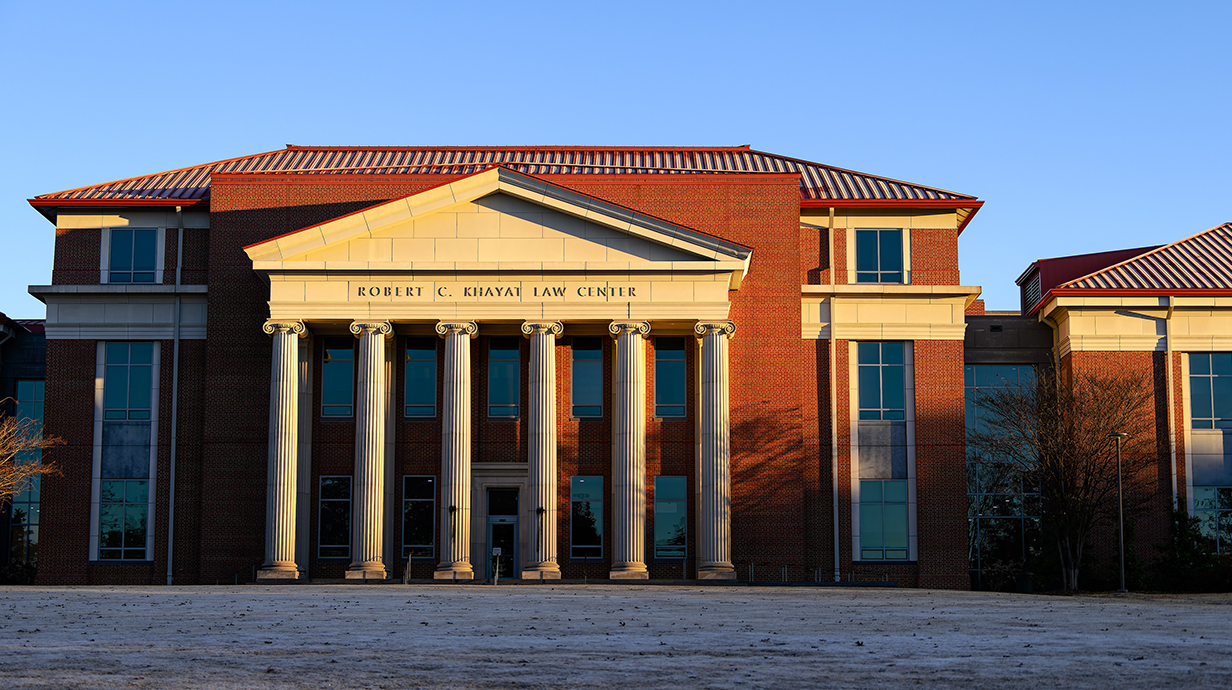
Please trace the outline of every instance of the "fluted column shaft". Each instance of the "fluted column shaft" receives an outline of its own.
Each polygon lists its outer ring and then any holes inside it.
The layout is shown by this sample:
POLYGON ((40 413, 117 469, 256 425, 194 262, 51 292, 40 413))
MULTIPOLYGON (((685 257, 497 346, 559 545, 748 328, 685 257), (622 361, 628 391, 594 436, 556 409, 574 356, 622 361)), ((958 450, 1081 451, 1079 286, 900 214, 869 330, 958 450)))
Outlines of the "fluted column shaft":
POLYGON ((358 376, 356 403, 356 436, 352 512, 352 562, 345 576, 351 579, 385 579, 386 572, 382 557, 384 483, 386 390, 385 363, 385 340, 392 335, 392 326, 387 322, 354 322, 349 329, 359 337, 358 376))
POLYGON ((470 342, 478 332, 474 322, 443 322, 436 325, 436 332, 445 338, 444 385, 442 424, 442 477, 440 517, 441 532, 440 547, 440 562, 434 575, 438 579, 473 579, 473 569, 470 560, 471 478, 471 365, 470 342))
POLYGON ((700 441, 700 478, 698 542, 698 579, 735 579, 735 572, 731 560, 731 513, 729 378, 728 340, 736 330, 734 324, 726 322, 696 323, 695 331, 701 339, 699 427, 700 441))
POLYGON ((262 329, 273 336, 270 397, 268 469, 267 474, 267 511, 265 560, 261 570, 261 578, 293 579, 299 575, 295 561, 296 519, 299 372, 298 339, 307 331, 301 321, 268 321, 262 329))
POLYGON ((527 322, 522 325, 522 331, 530 340, 528 470, 533 546, 522 572, 524 578, 559 578, 560 574, 556 551, 557 497, 557 442, 556 355, 555 351, 556 337, 564 330, 561 322, 527 322))
POLYGON ((613 465, 613 535, 611 579, 646 579, 648 574, 645 562, 645 513, 646 373, 645 339, 650 329, 649 323, 636 321, 617 321, 609 324, 609 330, 617 340, 614 366, 613 443, 612 461, 613 465))

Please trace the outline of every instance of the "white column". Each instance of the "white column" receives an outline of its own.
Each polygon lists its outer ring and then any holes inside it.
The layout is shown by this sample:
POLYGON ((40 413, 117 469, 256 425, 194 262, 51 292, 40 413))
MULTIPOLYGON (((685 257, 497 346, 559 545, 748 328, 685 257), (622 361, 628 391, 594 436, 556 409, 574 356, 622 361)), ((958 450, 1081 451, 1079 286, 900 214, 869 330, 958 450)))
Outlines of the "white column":
POLYGON ((648 573, 644 560, 645 546, 645 464, 646 368, 645 339, 650 330, 649 323, 642 321, 616 321, 609 324, 609 330, 616 339, 616 347, 614 367, 612 480, 613 514, 612 564, 610 575, 611 579, 647 579, 648 573))
POLYGON ((698 533, 698 579, 735 579, 736 575, 731 560, 731 538, 730 515, 731 509, 729 385, 728 339, 735 333, 735 325, 729 321, 697 323, 694 330, 701 340, 699 425, 700 447, 700 503, 698 533))
POLYGON ((349 330, 359 337, 358 376, 356 403, 356 438, 352 509, 352 562, 345 574, 347 579, 386 579, 386 570, 382 557, 382 543, 384 531, 385 425, 386 392, 385 361, 385 340, 392 337, 392 325, 387 322, 353 322, 349 330))
POLYGON ((530 363, 528 461, 532 547, 521 575, 523 579, 560 579, 556 548, 557 500, 558 477, 557 473, 556 380, 555 351, 556 337, 562 333, 563 325, 559 322, 524 322, 520 330, 530 339, 530 363))
POLYGON ((440 517, 441 532, 440 547, 440 562, 433 576, 437 579, 473 579, 474 575, 470 557, 471 481, 471 369, 470 340, 478 335, 475 322, 440 322, 434 328, 445 340, 444 385, 442 425, 442 471, 440 517))
POLYGON ((258 577, 262 579, 297 579, 298 571, 295 560, 298 420, 299 362, 298 339, 307 333, 302 321, 269 321, 263 325, 263 331, 273 336, 270 394, 269 441, 267 480, 267 508, 265 560, 258 577))

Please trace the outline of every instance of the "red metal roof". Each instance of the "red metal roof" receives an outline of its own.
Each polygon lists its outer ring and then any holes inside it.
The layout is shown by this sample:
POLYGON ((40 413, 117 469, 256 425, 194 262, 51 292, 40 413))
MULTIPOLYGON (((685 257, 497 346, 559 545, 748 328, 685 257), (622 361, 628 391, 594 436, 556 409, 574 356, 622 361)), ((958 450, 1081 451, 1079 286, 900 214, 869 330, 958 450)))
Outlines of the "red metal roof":
POLYGON ((849 200, 915 200, 973 202, 976 197, 762 152, 743 147, 691 148, 521 147, 305 147, 289 145, 284 149, 37 196, 30 201, 38 206, 53 206, 58 202, 80 203, 92 201, 149 203, 181 200, 189 203, 209 198, 210 178, 212 173, 316 175, 425 175, 462 176, 498 164, 531 175, 655 175, 767 173, 799 174, 802 201, 849 200))
POLYGON ((1166 290, 1232 289, 1232 223, 1226 223, 1187 238, 1161 247, 1062 284, 1056 289, 1095 289, 1166 290))

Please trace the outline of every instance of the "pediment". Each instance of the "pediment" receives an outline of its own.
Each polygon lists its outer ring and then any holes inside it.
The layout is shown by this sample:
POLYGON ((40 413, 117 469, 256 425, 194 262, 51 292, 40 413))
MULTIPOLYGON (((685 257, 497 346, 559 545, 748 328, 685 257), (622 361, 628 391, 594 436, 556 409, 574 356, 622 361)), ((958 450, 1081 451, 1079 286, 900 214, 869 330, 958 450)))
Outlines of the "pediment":
POLYGON ((483 273, 506 270, 581 271, 693 270, 732 272, 732 286, 737 286, 747 268, 751 249, 539 179, 498 167, 245 248, 256 269, 267 272, 348 270, 412 272, 464 270, 483 273))

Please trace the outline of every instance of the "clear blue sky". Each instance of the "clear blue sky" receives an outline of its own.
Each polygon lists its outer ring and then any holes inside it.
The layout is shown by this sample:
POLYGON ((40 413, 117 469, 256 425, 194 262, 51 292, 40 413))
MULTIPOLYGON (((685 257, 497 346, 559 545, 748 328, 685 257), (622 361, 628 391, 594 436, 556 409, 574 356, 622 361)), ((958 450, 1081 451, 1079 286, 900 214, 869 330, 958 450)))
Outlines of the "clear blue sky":
POLYGON ((0 2, 0 138, 0 309, 13 317, 42 317, 44 306, 26 294, 26 285, 50 283, 54 228, 24 201, 33 195, 299 144, 449 145, 454 144, 739 145, 976 195, 987 203, 960 239, 962 282, 982 286, 990 309, 1017 308, 1016 276, 1035 258, 1169 242, 1232 219, 1232 2, 666 2, 350 2, 0 2))

